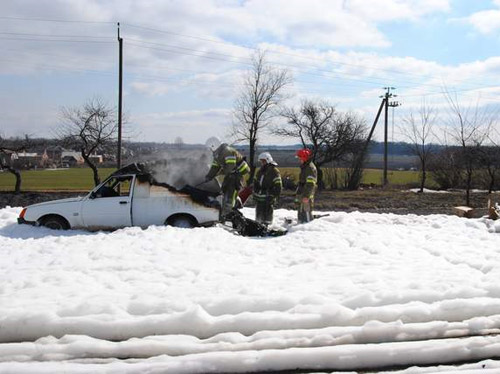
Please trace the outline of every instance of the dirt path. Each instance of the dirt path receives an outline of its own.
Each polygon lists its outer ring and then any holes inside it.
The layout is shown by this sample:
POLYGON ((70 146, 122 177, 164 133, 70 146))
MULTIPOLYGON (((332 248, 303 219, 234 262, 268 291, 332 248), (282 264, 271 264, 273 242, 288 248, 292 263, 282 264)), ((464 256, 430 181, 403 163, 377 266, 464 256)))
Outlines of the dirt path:
MULTIPOLYGON (((387 189, 376 188, 356 191, 323 191, 318 194, 315 203, 315 210, 332 211, 350 211, 357 210, 365 212, 387 212, 399 214, 453 214, 453 207, 463 205, 465 205, 465 194, 461 191, 456 191, 445 193, 416 193, 408 190, 391 188, 387 189)), ((477 208, 486 208, 489 196, 485 192, 479 193, 472 193, 471 202, 471 206, 477 208)), ((285 192, 281 205, 286 208, 293 208, 293 194, 285 192)), ((499 198, 499 194, 494 195, 499 198)))

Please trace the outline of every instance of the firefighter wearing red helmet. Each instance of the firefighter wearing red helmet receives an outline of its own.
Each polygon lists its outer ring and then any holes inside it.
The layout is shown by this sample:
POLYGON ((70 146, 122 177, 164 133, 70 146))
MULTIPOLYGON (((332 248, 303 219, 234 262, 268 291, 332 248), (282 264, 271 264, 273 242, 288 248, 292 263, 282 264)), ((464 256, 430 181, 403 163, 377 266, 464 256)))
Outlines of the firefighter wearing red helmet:
POLYGON ((303 223, 311 221, 313 218, 312 212, 317 182, 317 169, 311 158, 312 154, 311 150, 305 148, 297 151, 296 156, 300 162, 300 172, 298 186, 296 192, 295 202, 298 208, 298 222, 303 223))

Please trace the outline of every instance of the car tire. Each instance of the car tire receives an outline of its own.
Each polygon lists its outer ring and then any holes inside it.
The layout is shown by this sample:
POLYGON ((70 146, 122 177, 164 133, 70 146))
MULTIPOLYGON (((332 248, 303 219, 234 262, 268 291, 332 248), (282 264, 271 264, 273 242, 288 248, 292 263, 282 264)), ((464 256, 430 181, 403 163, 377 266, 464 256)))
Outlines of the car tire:
POLYGON ((63 218, 59 216, 51 215, 53 216, 49 216, 43 217, 40 221, 40 225, 50 229, 57 230, 65 230, 69 229, 69 225, 67 221, 63 218))
POLYGON ((167 221, 167 225, 180 228, 192 228, 197 226, 196 222, 190 217, 185 215, 180 215, 182 216, 177 216, 169 218, 167 221))

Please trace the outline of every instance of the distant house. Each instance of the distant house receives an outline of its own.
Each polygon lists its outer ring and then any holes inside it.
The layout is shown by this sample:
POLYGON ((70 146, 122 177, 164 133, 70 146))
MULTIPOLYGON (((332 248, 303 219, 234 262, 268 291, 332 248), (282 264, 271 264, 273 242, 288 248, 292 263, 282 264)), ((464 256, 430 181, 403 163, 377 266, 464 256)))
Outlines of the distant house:
POLYGON ((61 160, 62 156, 62 152, 66 151, 62 146, 56 145, 58 146, 51 146, 46 148, 44 152, 47 156, 48 160, 52 163, 59 164, 61 160))
POLYGON ((84 162, 84 160, 80 153, 75 151, 65 151, 67 150, 61 152, 61 163, 63 167, 73 167, 78 165, 82 165, 84 162))
POLYGON ((42 156, 36 153, 18 152, 13 152, 11 155, 11 164, 14 168, 19 169, 30 169, 37 168, 42 166, 42 156))
POLYGON ((94 155, 90 155, 89 157, 91 161, 97 164, 99 164, 103 163, 104 157, 101 155, 97 155, 98 154, 94 155))
MULTIPOLYGON (((79 166, 83 165, 85 161, 80 152, 72 151, 63 151, 61 157, 62 155, 61 161, 63 167, 72 167, 79 166)), ((103 164, 103 156, 95 154, 88 157, 93 163, 98 164, 103 164)))

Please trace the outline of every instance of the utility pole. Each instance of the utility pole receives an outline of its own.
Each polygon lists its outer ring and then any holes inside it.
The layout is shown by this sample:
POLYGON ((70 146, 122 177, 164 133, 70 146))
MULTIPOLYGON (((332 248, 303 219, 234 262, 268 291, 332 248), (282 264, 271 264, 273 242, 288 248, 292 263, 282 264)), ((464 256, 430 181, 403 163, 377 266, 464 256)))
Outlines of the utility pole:
MULTIPOLYGON (((401 103, 397 101, 389 101, 387 105, 392 108, 392 134, 391 139, 392 137, 392 142, 394 142, 394 108, 395 108, 401 105, 401 103)), ((394 161, 394 144, 392 144, 391 155, 391 159, 393 163, 394 161)), ((398 95, 393 95, 396 96, 398 95)))
POLYGON ((388 183, 387 170, 388 172, 388 115, 389 99, 398 96, 391 93, 391 90, 395 90, 395 87, 383 87, 386 91, 385 95, 381 96, 384 100, 385 104, 384 113, 385 113, 384 128, 384 159, 383 182, 384 188, 388 183))
POLYGON ((118 104, 118 128, 117 161, 117 169, 121 169, 121 157, 122 151, 121 153, 122 141, 122 97, 123 75, 123 38, 120 37, 120 22, 117 23, 118 29, 119 55, 119 81, 118 104))
POLYGON ((390 97, 395 97, 398 95, 393 95, 390 91, 396 89, 393 87, 384 87, 387 91, 385 95, 380 96, 382 100, 373 124, 369 134, 366 140, 362 151, 359 155, 355 163, 355 172, 360 173, 365 156, 370 142, 377 124, 383 108, 385 111, 385 127, 384 131, 385 135, 384 140, 384 176, 383 185, 386 186, 387 184, 387 155, 388 143, 387 139, 388 131, 388 107, 395 107, 401 104, 398 102, 389 102, 390 97))
MULTIPOLYGON (((383 98, 381 102, 375 119, 369 134, 366 140, 362 150, 359 154, 357 159, 354 165, 354 173, 359 174, 359 180, 361 179, 362 169, 366 154, 373 134, 377 124, 383 108, 385 107, 385 98, 383 98)), ((352 189, 357 188, 357 186, 350 184, 348 188, 352 189)), ((351 178, 352 181, 358 178, 351 178)))

